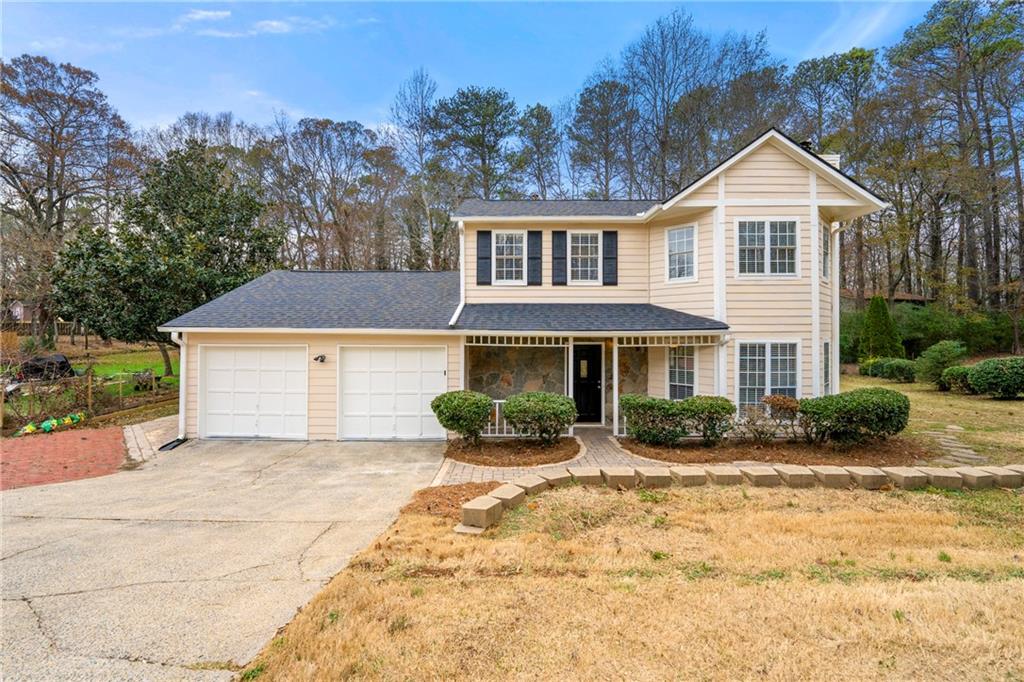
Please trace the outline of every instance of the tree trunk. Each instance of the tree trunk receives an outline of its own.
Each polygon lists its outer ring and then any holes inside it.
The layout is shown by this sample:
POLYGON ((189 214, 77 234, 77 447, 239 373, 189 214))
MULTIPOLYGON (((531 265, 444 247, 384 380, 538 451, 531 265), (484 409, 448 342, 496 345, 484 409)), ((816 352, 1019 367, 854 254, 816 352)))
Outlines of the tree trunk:
POLYGON ((156 342, 161 354, 164 364, 164 376, 174 376, 174 371, 169 352, 166 344, 161 342, 156 342))

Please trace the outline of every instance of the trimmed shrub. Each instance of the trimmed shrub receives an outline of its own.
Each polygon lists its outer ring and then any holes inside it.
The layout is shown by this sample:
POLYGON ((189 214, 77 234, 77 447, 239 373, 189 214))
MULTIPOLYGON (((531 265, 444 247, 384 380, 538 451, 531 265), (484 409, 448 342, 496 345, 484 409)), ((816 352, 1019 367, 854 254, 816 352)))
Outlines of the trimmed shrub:
POLYGON ((905 429, 909 420, 910 402, 906 396, 899 392, 883 388, 865 388, 832 395, 800 400, 800 413, 813 431, 815 440, 819 442, 832 441, 841 444, 854 444, 876 439, 882 439, 899 433, 905 429))
POLYGON ((894 358, 884 363, 881 369, 881 377, 901 383, 911 383, 915 382, 916 363, 910 360, 894 358))
POLYGON ((620 397, 620 406, 626 419, 629 435, 642 443, 654 445, 674 445, 688 434, 685 418, 684 401, 680 402, 634 394, 627 394, 620 397))
POLYGON ((679 405, 686 420, 692 428, 694 432, 699 433, 705 446, 712 446, 720 442, 728 431, 733 428, 736 408, 733 402, 727 398, 719 396, 693 396, 682 401, 679 405))
POLYGON ((777 431, 777 424, 771 416, 767 407, 762 405, 747 405, 742 408, 741 417, 737 425, 737 430, 741 437, 758 445, 766 445, 774 439, 777 431))
POLYGON ((978 393, 989 394, 1000 399, 1013 399, 1024 392, 1024 356, 1004 358, 994 358, 977 363, 971 367, 968 376, 971 387, 978 393))
POLYGON ((489 422, 493 405, 491 398, 484 394, 468 390, 445 392, 435 397, 431 402, 431 408, 440 423, 445 429, 458 433, 464 440, 475 444, 479 442, 480 435, 489 422))
POLYGON ((865 358, 860 361, 858 365, 858 374, 862 376, 872 376, 872 371, 874 366, 882 358, 865 358))
POLYGON ((976 393, 970 382, 970 367, 964 366, 953 366, 944 370, 937 384, 938 390, 972 395, 976 393))
POLYGON ((545 445, 553 444, 563 431, 567 430, 577 419, 577 411, 573 399, 567 396, 548 392, 526 392, 509 397, 505 402, 503 414, 506 420, 518 431, 538 439, 545 445))
POLYGON ((904 357, 905 353, 886 302, 881 296, 876 296, 871 299, 864 320, 864 324, 859 342, 858 350, 862 357, 904 357))
POLYGON ((859 365, 864 369, 859 370, 862 375, 878 378, 887 378, 886 376, 888 365, 894 361, 901 360, 900 358, 886 357, 874 357, 866 360, 859 365))
POLYGON ((791 439, 796 440, 799 436, 799 425, 798 421, 799 405, 799 400, 791 396, 779 394, 771 394, 762 398, 762 403, 767 407, 769 416, 775 427, 774 437, 786 433, 791 439))
POLYGON ((946 340, 934 344, 926 349, 916 360, 916 373, 918 380, 930 382, 938 384, 944 371, 958 362, 967 355, 967 349, 963 344, 957 341, 946 340))

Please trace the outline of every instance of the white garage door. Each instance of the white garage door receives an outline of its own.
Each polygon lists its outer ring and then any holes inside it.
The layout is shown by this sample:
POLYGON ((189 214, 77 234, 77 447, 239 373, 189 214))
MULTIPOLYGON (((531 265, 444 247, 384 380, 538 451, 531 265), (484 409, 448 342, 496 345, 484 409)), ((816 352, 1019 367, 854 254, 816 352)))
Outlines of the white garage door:
POLYGON ((430 408, 431 399, 446 390, 446 349, 442 347, 339 347, 339 437, 343 439, 410 439, 443 438, 445 433, 430 408))
POLYGON ((202 350, 201 370, 202 376, 201 433, 203 437, 247 437, 301 439, 307 438, 307 351, 305 347, 205 346, 202 350))

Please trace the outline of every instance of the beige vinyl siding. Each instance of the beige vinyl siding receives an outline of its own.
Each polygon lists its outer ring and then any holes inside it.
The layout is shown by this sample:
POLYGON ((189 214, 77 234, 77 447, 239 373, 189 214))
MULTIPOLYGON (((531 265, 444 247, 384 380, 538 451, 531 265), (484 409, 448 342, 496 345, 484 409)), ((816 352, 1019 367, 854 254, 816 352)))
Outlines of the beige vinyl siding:
POLYGON ((465 226, 465 256, 466 303, 529 302, 545 303, 584 302, 629 303, 647 303, 649 298, 648 231, 647 225, 606 223, 593 226, 573 224, 540 226, 526 222, 511 224, 474 223, 465 226), (477 230, 542 230, 542 286, 510 285, 476 285, 477 230), (618 285, 610 286, 584 284, 552 286, 551 282, 552 252, 552 234, 554 230, 578 231, 618 230, 618 254, 617 265, 618 285))
POLYGON ((198 436, 198 410, 199 348, 200 344, 239 345, 308 345, 308 439, 313 440, 335 440, 337 436, 338 345, 419 346, 447 346, 447 383, 449 391, 460 389, 462 366, 461 341, 459 336, 366 335, 278 333, 187 333, 186 430, 189 437, 198 436), (313 358, 321 353, 327 357, 324 363, 313 362, 313 358))
POLYGON ((807 167, 796 161, 772 142, 768 142, 726 170, 726 199, 755 199, 759 198, 776 199, 809 199, 809 175, 807 167))
POLYGON ((667 347, 650 347, 648 351, 648 395, 656 397, 666 397, 667 393, 667 347))
POLYGON ((718 199, 717 180, 711 178, 695 190, 686 197, 687 200, 714 201, 718 199))
POLYGON ((819 201, 838 200, 855 200, 855 197, 846 191, 840 188, 822 175, 818 173, 817 180, 817 194, 819 201))
POLYGON ((713 209, 707 209, 691 216, 656 221, 650 224, 650 303, 697 315, 713 317, 714 310, 713 247, 714 230, 713 209), (667 282, 666 234, 670 229, 691 225, 696 223, 696 263, 697 279, 691 282, 667 282))
MULTIPOLYGON (((798 341, 800 345, 800 391, 802 396, 812 396, 813 374, 811 351, 812 327, 810 212, 807 206, 744 207, 726 207, 725 235, 727 310, 727 319, 733 339, 728 345, 727 366, 727 397, 736 400, 736 342, 741 341, 798 341), (770 219, 789 216, 798 220, 798 277, 784 276, 737 276, 736 219, 770 219)), ((809 176, 804 172, 805 184, 809 176)))
POLYGON ((696 349, 698 377, 698 384, 696 393, 700 395, 715 395, 716 346, 701 346, 696 349))

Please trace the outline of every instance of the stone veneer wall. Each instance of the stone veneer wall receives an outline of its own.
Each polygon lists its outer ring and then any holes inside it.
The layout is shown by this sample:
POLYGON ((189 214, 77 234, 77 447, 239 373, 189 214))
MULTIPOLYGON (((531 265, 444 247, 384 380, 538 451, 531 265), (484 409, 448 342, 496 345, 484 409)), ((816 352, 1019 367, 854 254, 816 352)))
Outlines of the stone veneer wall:
POLYGON ((505 399, 514 394, 529 391, 545 391, 565 394, 565 350, 561 347, 467 346, 467 387, 471 390, 480 392, 498 400, 505 399))
MULTIPOLYGON (((499 400, 524 391, 548 391, 565 395, 565 350, 559 347, 467 346, 467 387, 499 400)), ((648 382, 648 348, 625 347, 619 349, 620 394, 633 393, 647 394, 648 382)), ((610 426, 612 419, 612 352, 610 343, 604 343, 604 369, 605 423, 610 426)))

